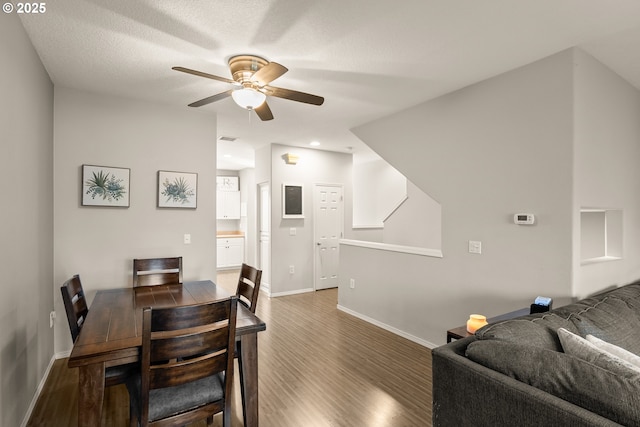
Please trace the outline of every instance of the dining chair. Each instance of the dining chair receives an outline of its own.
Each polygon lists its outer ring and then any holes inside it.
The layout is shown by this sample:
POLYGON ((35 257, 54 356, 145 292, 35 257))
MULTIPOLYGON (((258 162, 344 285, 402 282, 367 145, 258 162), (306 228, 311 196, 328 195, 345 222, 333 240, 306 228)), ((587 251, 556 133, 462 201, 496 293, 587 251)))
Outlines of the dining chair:
POLYGON ((147 307, 143 309, 142 330, 141 373, 128 383, 130 397, 132 401, 131 426, 183 425, 206 418, 208 426, 213 426, 213 414, 223 411, 223 427, 230 427, 234 359, 232 354, 235 337, 237 298, 233 296, 227 299, 201 304, 177 307, 153 308, 147 307))
POLYGON ((236 293, 240 303, 246 306, 253 313, 255 313, 258 299, 261 280, 262 270, 256 269, 256 268, 243 263, 241 267, 236 293))
MULTIPOLYGON (((256 268, 243 263, 240 272, 236 292, 236 296, 239 302, 244 305, 254 314, 256 310, 261 280, 262 271, 256 268)), ((235 357, 237 358, 241 351, 241 345, 240 341, 236 341, 235 346, 235 357)), ((238 372, 241 382, 244 382, 244 374, 241 362, 238 365, 238 372)), ((244 406, 246 399, 244 388, 241 388, 243 407, 243 413, 245 410, 244 406)))
POLYGON ((133 287, 169 284, 182 283, 183 279, 182 257, 172 257, 168 258, 133 259, 133 287))
MULTIPOLYGON (((85 295, 79 275, 77 274, 64 282, 63 286, 60 288, 70 330, 72 339, 74 343, 79 335, 87 315, 88 315, 88 308, 85 295)), ((105 368, 105 386, 111 386, 125 383, 128 378, 136 372, 136 364, 119 365, 105 368)))

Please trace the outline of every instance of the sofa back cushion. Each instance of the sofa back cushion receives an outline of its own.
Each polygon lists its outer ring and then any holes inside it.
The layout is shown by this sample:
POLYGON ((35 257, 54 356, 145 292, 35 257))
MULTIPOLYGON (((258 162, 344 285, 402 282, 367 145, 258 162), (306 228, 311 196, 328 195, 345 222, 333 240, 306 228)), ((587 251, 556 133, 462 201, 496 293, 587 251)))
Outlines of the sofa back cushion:
POLYGON ((562 347, 559 341, 556 331, 560 328, 564 328, 575 333, 579 333, 573 323, 553 313, 540 314, 527 316, 520 318, 487 325, 476 332, 476 337, 480 340, 498 340, 523 343, 540 348, 558 351, 562 351, 562 347))
POLYGON ((635 354, 640 355, 640 281, 626 286, 558 308, 549 313, 536 314, 488 325, 476 332, 476 337, 480 340, 501 340, 524 343, 542 348, 558 351, 562 351, 562 347, 557 336, 557 329, 562 328, 582 336, 592 335, 605 341, 623 348, 635 354))
POLYGON ((614 291, 599 299, 590 298, 570 305, 564 311, 572 310, 567 315, 567 319, 572 322, 581 336, 592 335, 605 341, 623 348, 635 354, 640 354, 640 320, 638 307, 632 307, 637 304, 634 297, 622 299, 620 295, 614 291))
POLYGON ((465 353, 469 359, 577 405, 623 425, 640 425, 640 374, 631 371, 626 375, 619 375, 576 357, 560 352, 530 345, 499 340, 485 340, 470 343, 465 353))

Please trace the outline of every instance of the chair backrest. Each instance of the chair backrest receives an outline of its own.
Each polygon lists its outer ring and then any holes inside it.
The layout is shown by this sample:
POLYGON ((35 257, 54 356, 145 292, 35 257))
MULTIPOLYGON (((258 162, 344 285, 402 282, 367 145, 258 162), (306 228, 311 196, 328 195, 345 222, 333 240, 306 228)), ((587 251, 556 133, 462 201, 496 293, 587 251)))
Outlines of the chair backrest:
POLYGON ((262 271, 243 263, 241 269, 236 292, 236 295, 241 303, 248 307, 252 313, 255 313, 258 299, 261 280, 262 271))
POLYGON ((209 417, 222 410, 226 419, 225 426, 230 422, 232 394, 237 298, 231 297, 227 299, 196 305, 153 309, 148 307, 143 309, 141 367, 141 406, 140 417, 141 425, 147 425, 149 418, 149 392, 155 389, 179 386, 224 372, 223 388, 224 392, 222 398, 213 402, 206 402, 194 408, 188 408, 183 412, 172 416, 174 423, 185 424, 197 419, 209 417))
POLYGON ((79 275, 74 275, 73 277, 64 282, 63 286, 60 287, 72 339, 74 342, 79 334, 88 313, 88 308, 85 296, 79 275))
POLYGON ((183 279, 182 257, 173 257, 169 258, 133 259, 133 287, 142 286, 148 286, 168 284, 182 283, 183 279))

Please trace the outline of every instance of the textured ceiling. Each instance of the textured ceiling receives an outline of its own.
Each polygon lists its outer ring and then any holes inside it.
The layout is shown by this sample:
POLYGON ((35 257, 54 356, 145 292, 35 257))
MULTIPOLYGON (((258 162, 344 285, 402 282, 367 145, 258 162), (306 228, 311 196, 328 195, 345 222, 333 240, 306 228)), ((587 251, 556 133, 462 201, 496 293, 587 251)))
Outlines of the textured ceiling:
POLYGON ((255 54, 284 65, 290 70, 272 85, 325 96, 325 104, 319 107, 273 98, 267 99, 276 119, 263 123, 254 114, 238 108, 230 98, 194 110, 194 114, 218 114, 218 135, 238 138, 233 142, 219 143, 219 168, 237 169, 251 164, 252 149, 272 142, 303 147, 313 140, 320 141, 322 149, 360 153, 367 151, 349 129, 574 46, 580 46, 640 89, 640 1, 636 0, 368 0, 56 0, 48 3, 44 15, 19 15, 43 63, 56 85, 186 107, 191 102, 230 89, 228 84, 173 71, 170 67, 178 65, 230 78, 226 60, 236 54, 255 54))

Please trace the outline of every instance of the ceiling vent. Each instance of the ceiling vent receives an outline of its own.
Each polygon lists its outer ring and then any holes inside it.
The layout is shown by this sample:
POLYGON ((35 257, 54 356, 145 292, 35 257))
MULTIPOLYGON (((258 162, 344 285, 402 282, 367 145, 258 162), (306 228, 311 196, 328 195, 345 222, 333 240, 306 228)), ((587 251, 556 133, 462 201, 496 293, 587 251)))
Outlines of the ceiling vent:
POLYGON ((222 136, 218 139, 221 141, 225 141, 232 142, 236 140, 237 138, 234 137, 222 136))

